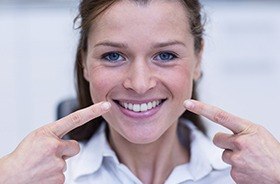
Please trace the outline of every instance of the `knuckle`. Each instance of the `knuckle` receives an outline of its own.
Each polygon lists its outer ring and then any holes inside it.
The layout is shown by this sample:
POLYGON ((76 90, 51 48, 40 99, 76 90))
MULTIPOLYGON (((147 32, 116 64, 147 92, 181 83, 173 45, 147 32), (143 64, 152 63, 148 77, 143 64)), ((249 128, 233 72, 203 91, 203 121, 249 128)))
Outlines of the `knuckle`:
POLYGON ((231 159, 232 165, 236 167, 237 168, 241 168, 239 169, 244 168, 246 167, 246 162, 243 158, 242 155, 238 154, 233 154, 235 155, 232 155, 231 159))
POLYGON ((60 141, 53 139, 51 140, 47 140, 49 141, 45 144, 44 148, 46 149, 44 149, 45 155, 56 155, 56 154, 60 148, 61 146, 61 145, 60 141))
POLYGON ((63 171, 66 166, 66 163, 63 159, 59 158, 61 159, 57 159, 56 163, 56 167, 58 171, 63 171))
POLYGON ((50 131, 48 127, 46 126, 44 126, 42 127, 38 129, 37 129, 30 134, 32 137, 37 139, 40 138, 44 137, 48 135, 50 131))
POLYGON ((98 114, 98 108, 97 110, 95 106, 94 106, 90 108, 91 113, 94 117, 95 116, 98 114))
POLYGON ((50 148, 51 148, 56 151, 61 148, 62 144, 59 140, 53 139, 50 144, 50 148))
POLYGON ((255 133, 267 132, 266 131, 265 127, 261 126, 263 125, 256 125, 252 124, 251 126, 254 131, 255 129, 255 133))
POLYGON ((236 169, 234 168, 232 168, 230 174, 232 178, 234 181, 238 181, 238 177, 239 179, 238 175, 239 175, 236 169))
POLYGON ((232 165, 236 166, 239 165, 239 155, 238 157, 235 153, 235 155, 232 155, 230 159, 232 163, 232 165))
POLYGON ((75 112, 77 113, 70 114, 69 117, 70 121, 73 123, 77 123, 81 121, 82 121, 82 117, 79 112, 75 112))
POLYGON ((68 145, 67 152, 66 151, 64 155, 65 157, 63 158, 67 159, 76 155, 80 152, 80 146, 78 142, 74 140, 72 140, 68 142, 67 145, 68 145))
POLYGON ((247 145, 246 147, 247 143, 247 141, 242 137, 244 136, 239 136, 237 137, 232 140, 233 144, 237 149, 241 150, 245 147, 246 149, 247 145))
POLYGON ((64 184, 65 182, 65 175, 63 174, 59 174, 56 179, 56 183, 59 184, 64 184))
POLYGON ((245 175, 244 174, 244 173, 237 168, 233 167, 232 168, 230 174, 232 178, 235 182, 239 184, 244 184, 251 183, 253 182, 249 182, 248 179, 249 178, 245 175))
POLYGON ((213 118, 215 122, 220 123, 224 122, 228 122, 230 118, 226 112, 221 110, 219 111, 216 113, 215 113, 213 118))
POLYGON ((259 125, 257 125, 249 121, 245 120, 244 119, 244 123, 247 124, 247 127, 245 128, 243 132, 248 132, 252 133, 256 132, 261 129, 261 126, 259 125))

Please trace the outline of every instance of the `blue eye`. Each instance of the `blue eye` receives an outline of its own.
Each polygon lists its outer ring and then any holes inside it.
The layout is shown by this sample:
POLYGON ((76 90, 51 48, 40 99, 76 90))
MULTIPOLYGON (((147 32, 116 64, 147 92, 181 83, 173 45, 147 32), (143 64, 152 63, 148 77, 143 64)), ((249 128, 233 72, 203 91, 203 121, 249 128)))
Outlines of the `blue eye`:
POLYGON ((102 55, 102 59, 104 59, 108 61, 113 63, 121 61, 123 61, 126 59, 122 56, 120 56, 122 55, 116 52, 108 52, 110 53, 106 53, 102 55))
POLYGON ((154 59, 158 61, 160 61, 167 62, 175 59, 178 57, 174 54, 169 52, 163 52, 159 53, 158 55, 156 55, 154 59))

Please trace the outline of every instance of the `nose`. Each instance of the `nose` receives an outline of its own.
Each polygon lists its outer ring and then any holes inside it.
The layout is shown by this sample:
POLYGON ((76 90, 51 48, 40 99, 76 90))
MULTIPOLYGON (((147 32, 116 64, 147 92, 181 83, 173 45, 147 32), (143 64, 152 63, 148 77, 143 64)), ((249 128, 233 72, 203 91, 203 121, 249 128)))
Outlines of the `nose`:
POLYGON ((129 89, 134 91, 139 94, 144 94, 151 89, 155 87, 157 83, 156 76, 155 76, 153 71, 149 67, 147 62, 143 60, 142 61, 138 60, 137 62, 135 59, 135 62, 131 63, 125 79, 123 85, 126 89, 129 89))

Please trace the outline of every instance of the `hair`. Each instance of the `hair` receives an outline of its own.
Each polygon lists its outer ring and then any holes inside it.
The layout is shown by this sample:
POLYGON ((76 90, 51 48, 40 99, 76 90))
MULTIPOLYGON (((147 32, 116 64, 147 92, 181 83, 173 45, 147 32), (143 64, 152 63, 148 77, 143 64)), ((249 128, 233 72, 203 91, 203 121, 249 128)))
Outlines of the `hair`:
MULTIPOLYGON (((89 31, 92 24, 94 20, 111 6, 115 3, 122 0, 81 0, 79 8, 79 14, 74 20, 74 25, 78 20, 80 25, 76 28, 80 29, 80 36, 76 54, 75 69, 77 96, 79 104, 79 109, 84 108, 93 104, 90 93, 89 84, 87 80, 85 80, 83 73, 83 61, 82 54, 87 51, 87 44, 89 31)), ((190 31, 194 38, 194 48, 196 53, 199 53, 203 47, 203 43, 204 25, 202 22, 201 9, 201 5, 199 0, 177 0, 183 3, 186 8, 188 15, 190 27, 190 31)), ((87 141, 99 128, 105 121, 103 117, 99 117, 82 126, 77 128, 72 131, 68 133, 69 137, 78 141, 87 141)), ((185 111, 180 117, 191 121, 196 127, 204 133, 206 133, 206 130, 199 116, 188 111, 185 111)), ((178 132, 185 135, 184 141, 190 142, 189 129, 179 125, 178 128, 178 132)), ((192 99, 198 99, 196 86, 196 82, 194 80, 193 84, 192 99)), ((130 0, 134 2, 139 3, 145 5, 152 0, 130 0)))

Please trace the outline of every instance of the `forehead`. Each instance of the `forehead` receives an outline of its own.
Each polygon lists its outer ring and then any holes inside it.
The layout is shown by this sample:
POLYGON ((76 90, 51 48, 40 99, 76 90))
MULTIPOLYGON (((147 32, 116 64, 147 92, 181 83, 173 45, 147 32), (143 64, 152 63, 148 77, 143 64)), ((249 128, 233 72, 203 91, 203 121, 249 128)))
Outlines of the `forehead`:
POLYGON ((177 0, 153 0, 149 1, 146 3, 139 3, 139 1, 133 0, 120 0, 122 1, 118 1, 109 7, 105 14, 114 16, 110 18, 119 18, 118 15, 127 15, 131 17, 137 16, 137 18, 140 13, 140 17, 144 17, 144 15, 148 14, 152 16, 160 18, 161 17, 165 15, 166 16, 170 16, 180 18, 186 18, 186 10, 183 5, 181 1, 177 0))
POLYGON ((93 31, 93 37, 103 35, 106 33, 110 35, 114 35, 123 33, 128 34, 128 32, 133 33, 134 37, 137 33, 147 33, 152 34, 149 36, 156 36, 159 32, 161 36, 165 34, 169 34, 186 35, 189 31, 189 27, 188 14, 186 9, 180 1, 174 0, 153 0, 145 4, 139 4, 132 0, 123 0, 119 1, 111 6, 104 12, 95 19, 92 23, 91 30, 91 34, 93 31))

